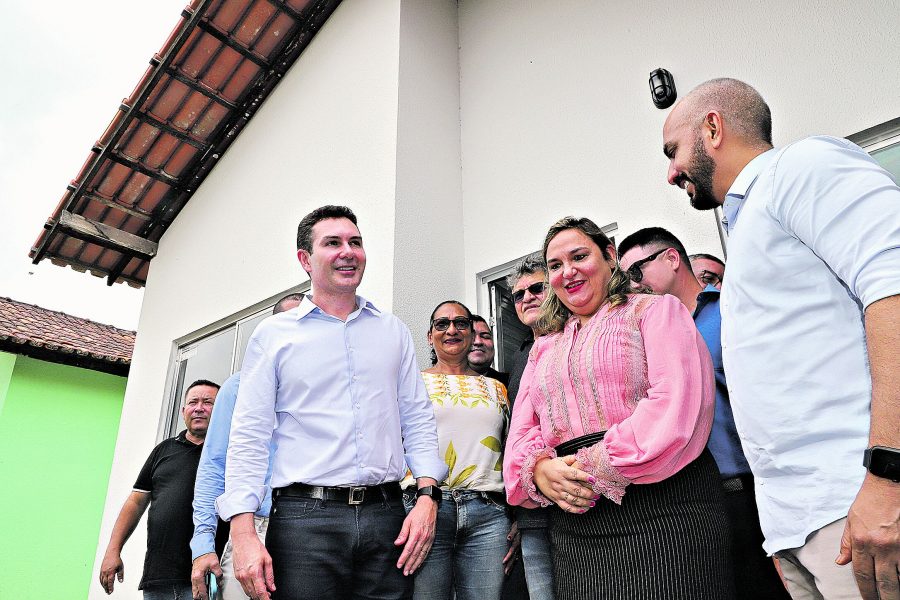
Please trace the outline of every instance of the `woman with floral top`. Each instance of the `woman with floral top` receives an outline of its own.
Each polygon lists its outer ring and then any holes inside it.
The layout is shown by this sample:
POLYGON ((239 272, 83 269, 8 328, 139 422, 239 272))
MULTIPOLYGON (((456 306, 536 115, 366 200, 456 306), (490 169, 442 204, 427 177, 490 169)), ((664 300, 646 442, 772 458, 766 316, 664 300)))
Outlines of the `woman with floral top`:
POLYGON ((504 478, 510 504, 534 507, 553 505, 550 528, 557 600, 621 599, 722 600, 732 597, 727 526, 718 471, 706 445, 713 419, 714 379, 708 350, 685 307, 676 297, 632 293, 630 279, 619 269, 613 244, 591 220, 566 217, 550 228, 543 246, 550 286, 538 325, 548 334, 536 339, 522 377, 506 447, 504 478))
POLYGON ((508 404, 505 386, 496 380, 480 375, 470 368, 467 359, 473 339, 471 311, 459 302, 447 301, 437 306, 431 316, 428 340, 433 349, 432 358, 433 366, 422 373, 434 409, 440 449, 450 471, 447 479, 441 483, 442 499, 438 511, 435 538, 429 556, 416 574, 414 598, 418 600, 448 600, 454 597, 459 600, 500 599, 504 576, 503 559, 507 552, 510 521, 507 514, 502 475, 502 442, 508 422, 508 404))

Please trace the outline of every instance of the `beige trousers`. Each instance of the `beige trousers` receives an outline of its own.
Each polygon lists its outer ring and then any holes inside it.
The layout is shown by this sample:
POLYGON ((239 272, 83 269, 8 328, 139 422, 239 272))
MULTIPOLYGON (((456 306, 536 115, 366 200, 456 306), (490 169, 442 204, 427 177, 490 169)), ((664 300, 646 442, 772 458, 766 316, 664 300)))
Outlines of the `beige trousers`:
MULTIPOLYGON (((247 595, 244 592, 240 583, 236 578, 234 572, 233 555, 231 538, 230 537, 223 551, 219 566, 223 569, 223 577, 220 589, 220 597, 224 600, 249 600, 247 595)), ((269 520, 268 518, 254 516, 254 524, 260 541, 264 543, 269 520)))
POLYGON ((834 561, 840 550, 840 542, 847 519, 843 518, 820 529, 811 534, 803 546, 778 552, 774 555, 779 559, 782 572, 793 600, 858 600, 861 596, 852 569, 852 564, 837 566, 834 561))

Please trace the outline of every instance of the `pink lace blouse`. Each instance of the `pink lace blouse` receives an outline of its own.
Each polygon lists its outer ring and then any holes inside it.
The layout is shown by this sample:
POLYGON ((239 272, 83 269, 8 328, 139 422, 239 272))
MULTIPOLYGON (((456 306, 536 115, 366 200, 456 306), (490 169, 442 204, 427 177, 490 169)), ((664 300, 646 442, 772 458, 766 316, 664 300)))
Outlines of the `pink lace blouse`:
POLYGON ((575 458, 595 477, 594 491, 620 504, 628 483, 654 483, 673 475, 700 455, 708 440, 714 413, 714 376, 709 352, 687 309, 676 297, 634 294, 626 304, 612 309, 605 305, 582 327, 573 316, 561 332, 539 338, 532 348, 515 403, 505 454, 503 476, 510 504, 531 507, 551 504, 534 485, 534 465, 543 457, 556 457, 554 446, 583 435, 607 430, 603 441, 578 451, 575 458))

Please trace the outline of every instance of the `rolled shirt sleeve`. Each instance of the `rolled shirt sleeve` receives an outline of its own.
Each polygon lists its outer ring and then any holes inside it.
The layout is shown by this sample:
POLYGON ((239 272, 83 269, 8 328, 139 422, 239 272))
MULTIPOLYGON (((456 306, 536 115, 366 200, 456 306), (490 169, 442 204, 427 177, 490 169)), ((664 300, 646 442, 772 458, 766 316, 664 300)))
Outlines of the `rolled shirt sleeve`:
POLYGON ((885 170, 863 150, 848 141, 825 137, 810 138, 805 144, 788 147, 781 155, 771 174, 776 184, 767 208, 776 220, 825 262, 860 301, 864 309, 879 299, 900 293, 900 189, 885 170))

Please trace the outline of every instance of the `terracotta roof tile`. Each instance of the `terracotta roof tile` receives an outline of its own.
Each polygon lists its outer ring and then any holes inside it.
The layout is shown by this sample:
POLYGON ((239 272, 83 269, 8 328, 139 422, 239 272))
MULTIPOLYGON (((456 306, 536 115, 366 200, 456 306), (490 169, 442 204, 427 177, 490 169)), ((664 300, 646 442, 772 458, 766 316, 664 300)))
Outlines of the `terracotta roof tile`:
POLYGON ((130 365, 136 333, 81 318, 3 297, 0 297, 0 341, 20 345, 27 345, 65 354, 75 354, 114 364, 130 365))

